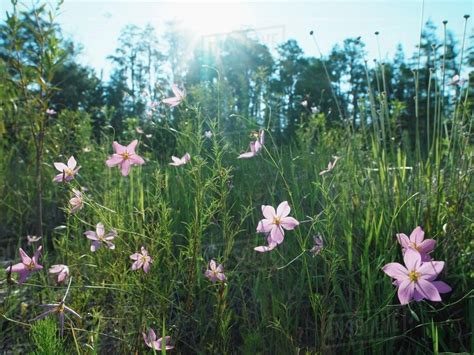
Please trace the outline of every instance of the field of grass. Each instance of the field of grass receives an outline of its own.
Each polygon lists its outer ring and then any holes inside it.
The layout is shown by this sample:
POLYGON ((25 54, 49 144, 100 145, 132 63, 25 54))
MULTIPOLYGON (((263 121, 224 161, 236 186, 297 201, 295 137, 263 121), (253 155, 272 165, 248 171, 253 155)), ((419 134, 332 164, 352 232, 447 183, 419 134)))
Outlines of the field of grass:
MULTIPOLYGON (((142 337, 152 327, 158 338, 170 335, 171 352, 185 354, 340 354, 345 353, 374 354, 474 352, 473 233, 473 178, 472 112, 467 91, 456 90, 457 96, 449 102, 440 99, 440 92, 434 94, 436 111, 426 134, 405 135, 397 124, 392 105, 382 96, 369 91, 371 119, 355 128, 351 120, 329 126, 324 113, 312 113, 311 120, 299 126, 294 139, 284 144, 275 139, 271 114, 264 126, 236 115, 233 126, 243 128, 228 130, 224 117, 205 115, 199 102, 185 100, 169 112, 180 113, 179 127, 155 126, 146 133, 164 132, 174 143, 172 154, 181 157, 189 151, 191 161, 178 167, 170 165, 171 157, 151 148, 151 137, 133 129, 118 139, 112 134, 103 134, 99 143, 95 140, 81 141, 68 134, 68 124, 79 117, 68 111, 58 114, 61 130, 46 138, 42 157, 44 234, 41 240, 28 245, 26 235, 35 223, 35 168, 33 160, 24 160, 22 151, 32 150, 33 141, 22 140, 13 145, 0 144, 1 205, 3 266, 0 270, 0 349, 1 353, 72 354, 124 354, 153 353, 142 337), (403 253, 396 234, 410 234, 418 226, 422 226, 426 237, 437 241, 431 257, 446 264, 437 277, 453 288, 437 302, 426 300, 400 304, 395 284, 382 268, 390 262, 403 263, 403 253), (263 205, 277 206, 287 200, 298 226, 285 232, 284 241, 269 252, 261 253, 253 249, 268 243, 266 233, 257 233, 263 205), (126 146, 136 138, 139 142, 135 152, 145 160, 143 165, 133 165, 127 177, 118 168, 105 165, 112 154, 114 141, 126 146), (11 266, 21 262, 19 247, 31 257, 40 245, 43 249, 37 261, 42 267, 21 283, 11 266), (114 249, 103 246, 94 252, 84 232, 95 231, 97 223, 104 223, 106 233, 115 229, 114 249), (53 182, 56 161, 65 163, 73 155, 80 169, 70 182, 53 182), (251 159, 237 159, 261 129, 266 137, 260 151, 251 159), (149 271, 133 270, 131 256, 144 246, 152 260, 149 271), (204 275, 212 259, 222 266, 226 281, 212 280, 204 275), (62 282, 47 270, 58 263, 69 267, 67 278, 62 282), (71 214, 73 190, 82 191, 83 207, 71 214), (43 304, 56 304, 44 319, 34 319, 47 309, 43 304), (327 168, 337 155, 337 162, 331 170, 327 168), (58 320, 65 314, 63 330, 58 320), (64 303, 77 314, 63 308, 64 303)), ((28 103, 16 114, 25 118, 38 105, 28 103)), ((419 88, 420 96, 426 95, 430 88, 419 88)))

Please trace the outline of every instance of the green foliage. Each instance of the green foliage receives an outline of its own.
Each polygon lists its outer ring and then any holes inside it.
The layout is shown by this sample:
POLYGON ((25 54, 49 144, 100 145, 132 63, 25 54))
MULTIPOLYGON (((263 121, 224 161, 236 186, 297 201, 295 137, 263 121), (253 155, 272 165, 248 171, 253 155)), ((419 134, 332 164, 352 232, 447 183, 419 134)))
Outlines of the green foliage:
POLYGON ((38 355, 61 355, 69 353, 65 351, 63 342, 59 336, 59 330, 55 321, 51 318, 46 318, 35 323, 31 328, 30 332, 30 336, 32 343, 32 349, 31 354, 38 355))

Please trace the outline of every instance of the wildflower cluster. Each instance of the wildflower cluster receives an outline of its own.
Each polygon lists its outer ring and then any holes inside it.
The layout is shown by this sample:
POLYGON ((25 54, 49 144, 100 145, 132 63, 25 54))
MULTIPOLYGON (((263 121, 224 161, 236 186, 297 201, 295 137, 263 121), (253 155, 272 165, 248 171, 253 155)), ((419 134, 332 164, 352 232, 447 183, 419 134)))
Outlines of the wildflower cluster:
POLYGON ((382 269, 387 275, 396 280, 392 283, 398 288, 398 297, 401 304, 408 304, 411 300, 420 301, 424 299, 432 301, 441 301, 440 293, 447 293, 451 291, 451 287, 442 281, 437 281, 436 279, 444 268, 444 261, 433 261, 429 253, 433 251, 436 243, 433 239, 428 239, 424 240, 424 230, 420 227, 416 227, 411 234, 409 238, 403 233, 397 234, 398 240, 402 248, 403 257, 405 266, 395 262, 386 264, 382 269))

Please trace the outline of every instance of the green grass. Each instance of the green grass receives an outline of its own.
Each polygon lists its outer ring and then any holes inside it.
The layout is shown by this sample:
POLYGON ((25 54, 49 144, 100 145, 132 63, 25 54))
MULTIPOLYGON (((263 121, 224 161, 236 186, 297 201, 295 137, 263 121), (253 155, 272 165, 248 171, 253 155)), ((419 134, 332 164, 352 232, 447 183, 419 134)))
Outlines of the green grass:
MULTIPOLYGON (((88 187, 86 207, 75 215, 65 213, 64 228, 54 230, 44 237, 45 253, 40 262, 47 268, 58 262, 69 265, 73 279, 68 304, 84 318, 67 321, 65 343, 70 352, 92 353, 101 352, 130 353, 147 349, 140 334, 152 326, 158 334, 170 334, 177 353, 382 353, 456 351, 471 351, 472 287, 472 148, 466 126, 458 124, 456 137, 432 136, 434 149, 423 157, 404 144, 378 140, 377 134, 323 129, 313 136, 301 133, 298 140, 287 146, 275 146, 269 130, 263 154, 248 160, 236 160, 237 153, 248 145, 247 132, 242 132, 238 145, 224 132, 219 132, 215 121, 205 122, 215 128, 211 140, 203 138, 203 117, 191 107, 189 123, 176 134, 178 155, 188 150, 193 158, 190 164, 176 168, 156 158, 157 152, 144 152, 147 163, 141 168, 134 167, 129 177, 123 178, 117 169, 108 169, 104 163, 111 150, 109 142, 75 156, 82 168, 79 177, 68 186, 47 184, 47 200, 60 208, 67 207, 71 187, 88 187), (394 235, 399 232, 409 233, 418 225, 423 225, 427 236, 438 240, 433 259, 447 261, 441 278, 453 287, 453 292, 444 295, 441 303, 423 302, 400 306, 390 279, 380 269, 386 262, 401 261, 401 251, 394 235), (284 200, 289 200, 293 216, 302 222, 298 228, 286 233, 284 243, 271 253, 259 254, 252 249, 266 240, 255 232, 263 204, 276 205, 284 200), (118 231, 115 250, 101 249, 95 253, 89 251, 90 244, 83 234, 99 222, 118 231), (131 271, 130 255, 144 245, 154 260, 150 274, 131 271), (225 285, 212 284, 202 275, 211 257, 223 264, 228 280, 225 285), (310 252, 314 234, 323 236, 325 244, 322 253, 314 257, 310 252), (341 157, 333 172, 320 176, 332 155, 341 157)), ((7 294, 2 310, 0 341, 11 349, 26 347, 34 351, 39 341, 30 342, 24 337, 33 327, 28 321, 41 311, 37 304, 57 302, 64 293, 64 287, 58 287, 44 272, 35 274, 22 286, 2 284, 7 294), (23 315, 19 311, 19 302, 29 304, 23 315)), ((34 324, 34 335, 49 330, 34 324)), ((51 339, 51 351, 59 351, 57 340, 51 339)), ((45 176, 53 175, 53 169, 45 168, 45 176)), ((11 215, 17 211, 5 209, 11 215)))

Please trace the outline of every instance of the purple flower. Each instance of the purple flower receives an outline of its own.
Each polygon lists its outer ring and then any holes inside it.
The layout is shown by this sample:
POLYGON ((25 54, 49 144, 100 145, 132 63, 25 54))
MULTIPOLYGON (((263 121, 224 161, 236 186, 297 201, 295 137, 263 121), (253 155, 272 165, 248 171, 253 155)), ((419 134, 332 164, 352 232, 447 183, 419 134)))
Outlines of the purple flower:
POLYGON ((324 247, 324 243, 322 237, 320 236, 314 236, 313 239, 314 241, 314 245, 310 251, 313 255, 314 256, 319 254, 323 248, 324 247))
POLYGON ((67 279, 69 275, 69 269, 67 265, 59 264, 55 265, 51 265, 53 266, 49 269, 49 273, 52 274, 58 274, 57 279, 57 283, 61 283, 67 280, 67 279))
POLYGON ((127 146, 121 146, 118 142, 114 141, 113 146, 115 152, 106 162, 107 166, 112 167, 118 165, 121 171, 122 176, 127 176, 129 173, 132 165, 141 165, 146 162, 138 155, 134 152, 138 143, 138 140, 134 140, 127 146))
POLYGON ((419 252, 409 247, 404 254, 404 260, 405 266, 398 263, 390 263, 381 268, 387 275, 395 279, 394 285, 398 286, 398 297, 402 305, 407 304, 413 299, 419 301, 423 299, 427 299, 431 301, 441 301, 440 293, 446 293, 451 291, 451 288, 445 283, 441 281, 434 281, 444 267, 444 261, 434 261, 422 262, 422 258, 419 252))
POLYGON ((260 152, 263 147, 264 143, 264 130, 260 130, 260 131, 255 133, 256 139, 257 137, 256 141, 250 143, 250 151, 248 152, 243 153, 238 156, 238 159, 247 158, 251 158, 255 156, 260 152))
POLYGON ((73 188, 72 190, 74 195, 69 201, 71 208, 70 213, 72 214, 83 208, 83 197, 82 192, 78 190, 73 188))
POLYGON ((132 270, 137 270, 143 267, 143 271, 147 274, 150 269, 150 265, 152 262, 152 258, 148 255, 148 251, 142 246, 141 249, 141 253, 135 253, 131 255, 130 254, 130 259, 135 260, 135 261, 132 266, 132 270))
POLYGON ((210 280, 214 283, 217 281, 225 282, 226 281, 226 277, 224 273, 224 269, 222 265, 221 264, 217 264, 213 259, 210 260, 208 269, 205 271, 204 275, 210 280))
MULTIPOLYGON (((155 333, 151 327, 148 332, 148 334, 142 333, 144 340, 145 344, 149 347, 155 350, 160 351, 162 350, 163 342, 162 338, 157 339, 157 337, 155 333)), ((170 340, 171 340, 170 336, 165 336, 165 342, 164 340, 165 348, 166 350, 170 350, 174 348, 171 344, 170 346, 170 340)))
POLYGON ((262 212, 265 218, 258 223, 257 230, 258 233, 269 233, 270 239, 268 239, 269 247, 275 243, 280 245, 284 239, 284 230, 292 230, 300 224, 296 219, 292 217, 288 217, 291 209, 287 201, 284 201, 278 205, 276 212, 272 206, 266 205, 262 205, 262 212))
POLYGON ((26 254, 22 248, 19 248, 19 252, 22 260, 22 262, 11 266, 11 267, 6 268, 6 272, 17 273, 19 276, 18 283, 21 284, 30 276, 30 274, 39 270, 43 269, 42 265, 38 264, 38 260, 43 246, 39 246, 34 254, 35 255, 31 258, 26 254))
POLYGON ((411 248, 417 250, 421 255, 423 261, 430 261, 431 257, 427 254, 433 251, 436 245, 436 241, 432 239, 428 239, 424 240, 424 232, 422 228, 418 225, 412 232, 409 239, 407 235, 400 233, 396 235, 399 243, 402 247, 402 252, 405 253, 407 249, 411 248))
POLYGON ((37 237, 38 236, 33 236, 27 235, 27 242, 28 246, 30 246, 35 243, 42 239, 42 237, 41 236, 37 237))
POLYGON ((106 247, 112 250, 115 249, 115 245, 111 242, 117 235, 116 230, 111 230, 109 233, 105 234, 105 229, 103 224, 99 222, 96 226, 96 232, 92 231, 88 231, 83 234, 89 239, 92 240, 91 248, 90 248, 92 252, 94 252, 101 247, 102 244, 105 244, 106 247))
POLYGON ((79 318, 82 318, 79 314, 69 307, 64 304, 65 300, 69 291, 72 279, 71 279, 68 286, 67 290, 63 298, 60 303, 52 304, 44 304, 39 306, 47 308, 47 310, 39 315, 30 321, 35 321, 43 318, 52 313, 57 313, 59 317, 60 327, 60 334, 62 338, 64 330, 64 325, 65 313, 67 312, 72 314, 79 318))
POLYGON ((175 96, 173 97, 167 98, 162 100, 162 102, 170 106, 170 107, 174 107, 178 105, 183 101, 186 96, 186 92, 185 89, 181 90, 179 89, 177 85, 173 84, 172 86, 172 90, 175 96))
POLYGON ((172 158, 173 162, 169 163, 169 165, 176 166, 180 166, 186 164, 190 161, 191 158, 189 153, 185 153, 185 155, 181 158, 175 157, 177 156, 172 156, 172 158))
POLYGON ((53 180, 55 182, 70 182, 74 177, 77 173, 79 171, 80 167, 76 167, 77 163, 74 157, 72 156, 68 159, 67 165, 60 163, 55 162, 54 165, 57 170, 61 172, 61 173, 55 176, 53 180))

